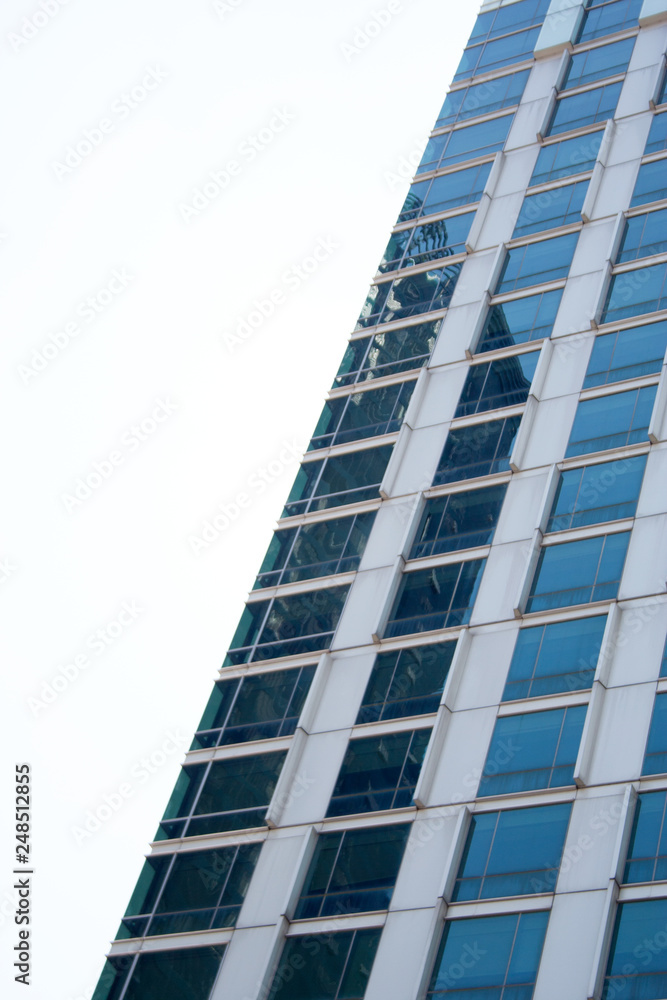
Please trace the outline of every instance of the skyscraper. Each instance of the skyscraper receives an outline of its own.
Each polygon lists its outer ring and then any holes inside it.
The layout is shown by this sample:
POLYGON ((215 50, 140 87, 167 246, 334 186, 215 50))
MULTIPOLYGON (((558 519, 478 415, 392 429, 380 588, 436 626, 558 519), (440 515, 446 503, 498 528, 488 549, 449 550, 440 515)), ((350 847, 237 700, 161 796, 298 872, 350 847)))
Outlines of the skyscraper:
POLYGON ((667 342, 667 98, 665 74, 667 0, 490 0, 484 4, 363 308, 112 949, 93 1000, 415 1000, 444 996, 460 1000, 656 1000, 667 997, 667 489, 667 390, 662 366, 667 342))

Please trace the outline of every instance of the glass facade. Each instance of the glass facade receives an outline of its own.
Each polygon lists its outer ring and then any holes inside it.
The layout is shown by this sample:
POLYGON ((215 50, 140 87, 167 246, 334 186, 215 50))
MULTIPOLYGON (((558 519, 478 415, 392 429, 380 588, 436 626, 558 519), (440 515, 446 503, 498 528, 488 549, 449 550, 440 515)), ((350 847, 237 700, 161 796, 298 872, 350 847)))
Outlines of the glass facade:
POLYGON ((523 629, 519 631, 503 695, 503 702, 589 688, 592 685, 606 623, 606 616, 596 616, 590 618, 576 619, 523 629))

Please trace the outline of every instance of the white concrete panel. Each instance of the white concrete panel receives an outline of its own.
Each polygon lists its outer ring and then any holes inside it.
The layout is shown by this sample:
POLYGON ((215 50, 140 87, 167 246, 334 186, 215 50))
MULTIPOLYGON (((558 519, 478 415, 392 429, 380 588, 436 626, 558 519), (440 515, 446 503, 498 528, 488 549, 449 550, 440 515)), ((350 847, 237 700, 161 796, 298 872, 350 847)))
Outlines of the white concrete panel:
POLYGON ((602 180, 595 204, 595 218, 614 217, 619 212, 627 210, 631 200, 639 165, 638 159, 606 167, 603 174, 602 180))
MULTIPOLYGON (((571 278, 581 275, 588 275, 594 272, 599 272, 607 260, 615 226, 615 219, 605 219, 598 222, 592 222, 584 226, 580 233, 569 274, 571 278)), ((587 308, 589 303, 582 301, 582 311, 587 308)), ((588 285, 592 284, 589 278, 588 285)))
POLYGON ((652 66, 627 73, 614 117, 621 125, 623 118, 640 113, 648 109, 650 99, 653 95, 654 88, 656 84, 656 67, 652 66))
POLYGON ((562 460, 568 441, 577 404, 577 395, 542 400, 537 408, 533 432, 527 448, 523 463, 525 469, 549 465, 562 460))
POLYGON ((521 586, 532 548, 530 540, 493 546, 485 567, 481 583, 471 618, 471 625, 514 618, 514 606, 521 586))
POLYGON ((523 100, 528 103, 541 99, 550 97, 552 90, 557 84, 562 57, 560 53, 550 57, 543 56, 533 66, 523 96, 523 100))
POLYGON ((598 796, 578 796, 573 804, 571 818, 566 838, 557 885, 557 892, 564 893, 606 889, 613 868, 615 848, 623 809, 624 790, 616 793, 598 796))
POLYGON ((372 641, 372 631, 382 609, 382 604, 393 577, 392 567, 385 568, 358 572, 353 583, 332 644, 332 650, 343 649, 350 647, 365 645, 372 641))
POLYGON ((621 611, 619 627, 614 638, 613 652, 607 686, 611 687, 655 681, 659 674, 667 629, 667 601, 649 600, 634 602, 632 606, 621 611))
POLYGON ((423 963, 432 930, 433 915, 431 910, 390 913, 384 928, 369 981, 365 993, 365 1000, 388 1000, 391 996, 401 1000, 413 1000, 416 994, 423 963))
MULTIPOLYGON (((470 347, 474 329, 480 308, 480 303, 486 290, 490 270, 490 266, 484 269, 484 283, 478 283, 478 294, 467 304, 449 309, 445 317, 444 323, 429 364, 429 370, 443 365, 466 360, 466 350, 470 347)), ((476 256, 466 263, 474 263, 476 256)))
POLYGON ((512 194, 520 193, 522 198, 533 172, 539 151, 536 146, 535 151, 520 150, 506 152, 503 157, 503 162, 494 197, 502 197, 512 194))
POLYGON ((412 434, 392 490, 394 496, 401 496, 414 493, 430 487, 444 446, 448 431, 448 425, 435 425, 415 430, 412 434))
POLYGON ((263 984, 264 974, 274 952, 276 941, 276 930, 275 926, 247 929, 238 928, 233 935, 224 957, 220 974, 209 1000, 229 1000, 233 997, 239 1000, 255 1000, 263 984))
POLYGON ((515 474, 510 481, 494 538, 494 545, 523 540, 528 542, 532 537, 534 528, 539 522, 544 492, 548 478, 548 472, 531 472, 515 474))
POLYGON ((582 386, 593 347, 595 336, 593 330, 575 334, 553 342, 553 349, 549 367, 541 395, 542 400, 568 395, 582 386))
POLYGON ((660 513, 665 509, 665 485, 667 481, 667 445, 661 444, 652 446, 648 455, 642 488, 637 509, 637 517, 660 513))
POLYGON ((497 712, 495 706, 476 710, 456 712, 452 715, 446 735, 443 752, 434 776, 430 797, 429 806, 449 805, 472 800, 475 796, 486 758, 497 712))
POLYGON ((441 424, 452 420, 465 380, 469 366, 467 362, 449 366, 445 369, 431 371, 414 427, 425 427, 435 424, 441 424))
POLYGON ((591 275, 580 275, 569 278, 563 292, 559 310, 553 327, 552 338, 556 338, 589 330, 591 320, 595 315, 599 289, 599 282, 596 275, 592 280, 591 275))
POLYGON ((466 665, 457 694, 455 707, 458 711, 497 705, 501 700, 518 632, 518 622, 511 622, 490 632, 473 633, 466 665))
POLYGON ((412 827, 390 907, 391 910, 404 910, 435 906, 440 889, 446 874, 445 870, 457 823, 458 809, 443 810, 443 815, 418 816, 412 827))
POLYGON ((376 514, 375 522, 360 564, 361 571, 385 567, 392 567, 400 551, 402 540, 412 519, 417 499, 416 495, 409 503, 402 500, 384 502, 376 514))
POLYGON ((618 598, 622 600, 650 594, 664 594, 666 590, 667 570, 667 513, 638 519, 632 532, 618 598))
POLYGON ((480 233, 478 247, 483 248, 494 247, 501 243, 510 241, 523 200, 523 191, 512 194, 494 198, 487 213, 485 221, 480 233))
MULTIPOLYGON (((667 24, 655 25, 640 32, 637 37, 629 65, 630 72, 649 66, 656 68, 660 65, 667 41, 667 24)), ((656 7, 660 8, 660 12, 667 15, 667 0, 644 0, 641 17, 652 4, 656 7)))
POLYGON ((297 795, 297 788, 290 800, 285 806, 281 821, 283 826, 317 822, 325 815, 348 743, 349 730, 310 735, 307 739, 300 766, 301 790, 297 795))
POLYGON ((371 673, 377 650, 369 649, 369 651, 353 656, 334 657, 325 689, 311 727, 311 733, 319 733, 349 728, 354 725, 367 683, 371 673))
POLYGON ((537 59, 542 55, 558 51, 574 42, 583 16, 584 8, 584 0, 571 1, 566 4, 560 4, 556 10, 552 2, 545 19, 536 44, 535 53, 537 59))
POLYGON ((605 891, 556 895, 551 913, 534 993, 533 1000, 563 1000, 567 998, 584 998, 588 996, 588 988, 600 925, 603 918, 605 899, 605 891))
POLYGON ((464 264, 452 298, 450 310, 456 307, 471 303, 479 304, 479 300, 489 285, 491 272, 496 256, 496 249, 488 251, 478 251, 468 257, 464 264))
POLYGON ((606 166, 612 166, 616 164, 635 160, 642 155, 653 117, 648 110, 646 113, 618 122, 606 166))
POLYGON ((644 0, 640 14, 640 23, 650 22, 653 19, 663 19, 667 13, 667 0, 644 0))
POLYGON ((650 720, 653 708, 655 684, 636 684, 628 687, 608 689, 605 697, 596 742, 591 759, 589 774, 589 783, 604 783, 636 780, 640 776, 650 720))
POLYGON ((548 108, 550 99, 550 95, 528 103, 522 102, 516 114, 505 145, 505 150, 512 150, 528 146, 537 142, 537 136, 543 124, 548 108))
POLYGON ((239 928, 259 926, 277 922, 282 914, 282 910, 296 875, 297 866, 303 845, 304 833, 291 836, 269 837, 263 845, 256 868, 237 922, 239 928))

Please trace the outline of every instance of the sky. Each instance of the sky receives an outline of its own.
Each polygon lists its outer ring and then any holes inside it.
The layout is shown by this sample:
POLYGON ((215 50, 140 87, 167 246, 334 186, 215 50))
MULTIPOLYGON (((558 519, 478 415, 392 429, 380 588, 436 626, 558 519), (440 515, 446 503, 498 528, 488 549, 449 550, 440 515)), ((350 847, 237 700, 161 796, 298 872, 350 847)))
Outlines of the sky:
POLYGON ((5 475, 0 536, 0 656, 2 665, 0 839, 0 982, 5 998, 27 995, 15 978, 15 765, 31 765, 31 1000, 88 1000, 92 992, 278 517, 478 10, 477 0, 337 0, 336 4, 266 0, 5 0, 0 15, 4 182, 0 219, 0 305, 5 316, 0 394, 4 415, 0 462, 5 475))

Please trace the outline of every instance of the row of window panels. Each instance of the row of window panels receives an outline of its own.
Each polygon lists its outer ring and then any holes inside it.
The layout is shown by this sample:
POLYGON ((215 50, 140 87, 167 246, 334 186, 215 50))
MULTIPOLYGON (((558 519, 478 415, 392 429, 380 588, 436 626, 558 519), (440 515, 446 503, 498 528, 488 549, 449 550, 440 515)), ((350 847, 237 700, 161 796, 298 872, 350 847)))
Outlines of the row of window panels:
MULTIPOLYGON (((425 998, 447 997, 453 1000, 529 1000, 534 993, 550 912, 536 911, 445 920, 425 998)), ((267 996, 268 1000, 360 1000, 364 998, 383 928, 362 929, 290 936, 286 941, 267 996)), ((224 956, 225 945, 170 950, 109 958, 92 1000, 209 1000, 224 956)), ((667 899, 652 899, 618 904, 601 1000, 659 1000, 667 994, 667 954, 666 949, 667 899)))

